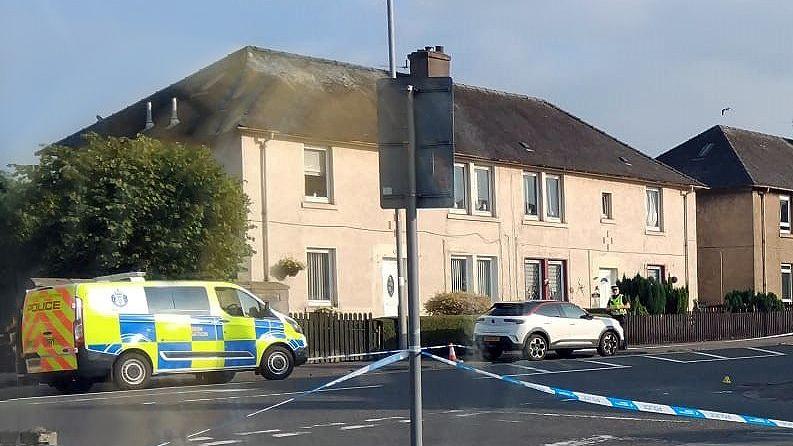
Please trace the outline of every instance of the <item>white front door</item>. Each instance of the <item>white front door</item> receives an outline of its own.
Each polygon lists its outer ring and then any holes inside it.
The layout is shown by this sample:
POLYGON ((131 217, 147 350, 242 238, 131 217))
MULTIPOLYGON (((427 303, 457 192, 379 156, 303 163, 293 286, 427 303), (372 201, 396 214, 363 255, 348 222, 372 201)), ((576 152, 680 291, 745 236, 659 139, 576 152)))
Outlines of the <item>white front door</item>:
POLYGON ((602 308, 606 308, 611 295, 611 286, 616 285, 617 277, 617 269, 601 268, 599 270, 597 287, 600 298, 599 307, 602 308))
POLYGON ((384 316, 389 317, 394 317, 398 315, 398 286, 397 263, 396 259, 390 258, 384 258, 382 262, 381 272, 382 280, 382 290, 383 308, 384 316))

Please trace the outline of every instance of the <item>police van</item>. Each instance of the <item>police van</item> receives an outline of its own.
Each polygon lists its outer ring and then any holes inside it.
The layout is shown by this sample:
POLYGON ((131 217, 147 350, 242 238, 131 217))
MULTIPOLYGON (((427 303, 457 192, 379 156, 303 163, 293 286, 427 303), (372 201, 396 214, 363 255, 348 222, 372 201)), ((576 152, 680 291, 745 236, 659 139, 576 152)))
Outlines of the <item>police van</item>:
POLYGON ((231 283, 196 281, 146 281, 144 273, 127 273, 88 280, 50 279, 34 279, 38 287, 26 293, 21 328, 23 358, 29 375, 39 382, 47 383, 62 391, 86 391, 93 383, 110 377, 119 389, 140 389, 148 386, 152 376, 173 373, 195 374, 201 383, 222 383, 230 381, 238 371, 252 370, 268 379, 287 379, 294 367, 306 363, 306 338, 295 320, 272 309, 264 302, 243 288, 231 283))

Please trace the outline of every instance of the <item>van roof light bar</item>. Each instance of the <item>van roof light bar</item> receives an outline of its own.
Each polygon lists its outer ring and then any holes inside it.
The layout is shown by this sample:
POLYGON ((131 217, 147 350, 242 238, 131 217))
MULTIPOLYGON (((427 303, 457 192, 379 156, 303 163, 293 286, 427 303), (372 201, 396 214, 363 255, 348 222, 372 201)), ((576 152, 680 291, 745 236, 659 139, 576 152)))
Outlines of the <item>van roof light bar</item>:
POLYGON ((146 272, 130 272, 114 274, 102 276, 94 277, 92 280, 102 282, 123 281, 138 282, 145 281, 146 272))

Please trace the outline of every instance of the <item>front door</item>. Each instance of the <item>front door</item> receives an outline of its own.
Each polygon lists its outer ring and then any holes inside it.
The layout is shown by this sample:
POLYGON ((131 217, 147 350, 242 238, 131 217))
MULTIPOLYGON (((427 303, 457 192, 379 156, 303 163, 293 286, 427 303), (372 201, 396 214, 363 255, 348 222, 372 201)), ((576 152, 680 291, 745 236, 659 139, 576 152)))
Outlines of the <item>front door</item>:
POLYGON ((617 270, 609 268, 600 268, 599 270, 597 287, 599 295, 599 308, 606 308, 611 295, 611 286, 616 285, 617 277, 617 270))
POLYGON ((390 258, 384 258, 381 265, 382 287, 383 311, 385 317, 394 317, 398 315, 398 280, 397 263, 396 259, 390 258))

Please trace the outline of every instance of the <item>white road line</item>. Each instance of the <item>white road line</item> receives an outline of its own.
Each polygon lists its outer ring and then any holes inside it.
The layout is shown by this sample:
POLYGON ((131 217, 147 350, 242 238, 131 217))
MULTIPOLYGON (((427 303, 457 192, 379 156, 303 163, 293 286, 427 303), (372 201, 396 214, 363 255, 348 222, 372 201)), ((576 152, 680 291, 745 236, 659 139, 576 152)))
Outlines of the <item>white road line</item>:
POLYGON ((721 359, 731 359, 731 358, 720 355, 718 355, 702 351, 691 351, 691 353, 702 355, 714 358, 721 359))
POLYGON ((389 420, 406 418, 407 417, 399 416, 389 416, 391 417, 373 418, 369 419, 365 419, 364 422, 375 422, 389 420))
POLYGON ((288 399, 280 402, 264 408, 249 414, 245 416, 247 417, 251 417, 278 407, 282 405, 286 404, 295 400, 295 398, 290 398, 288 399))
POLYGON ((681 364, 689 363, 689 361, 685 361, 662 357, 649 355, 642 355, 642 357, 659 360, 677 363, 683 363, 681 364))
MULTIPOLYGON (((294 392, 285 392, 266 394, 248 395, 244 395, 228 397, 202 398, 181 400, 181 403, 192 402, 219 401, 224 400, 254 398, 280 396, 298 395, 306 392, 304 391, 296 391, 294 392)), ((370 389, 383 387, 383 385, 368 385, 364 386, 352 386, 324 389, 317 391, 317 393, 322 392, 323 393, 328 392, 348 390, 370 389)))
POLYGON ((166 441, 166 442, 161 443, 155 446, 166 446, 170 444, 170 441, 166 441))
POLYGON ((153 401, 149 402, 145 402, 141 404, 145 405, 153 405, 157 403, 153 401))
MULTIPOLYGON (((591 368, 571 370, 551 371, 530 373, 518 374, 508 374, 503 376, 515 377, 520 376, 530 376, 539 375, 554 374, 573 373, 595 371, 613 370, 622 369, 632 368, 632 366, 615 366, 611 367, 605 367, 591 368)), ((478 377, 475 379, 496 379, 489 377, 478 377)))
POLYGON ((201 430, 191 434, 187 435, 186 439, 187 438, 190 438, 207 432, 211 430, 211 428, 206 428, 208 429, 201 430))
POLYGON ((529 366, 526 366, 518 364, 505 363, 505 365, 512 366, 510 367, 520 368, 526 370, 533 370, 539 372, 546 373, 550 372, 547 370, 529 366))
POLYGON ((765 353, 776 356, 783 356, 787 355, 785 353, 769 350, 764 349, 755 347, 745 347, 748 349, 765 353))
POLYGON ((188 439, 188 441, 194 442, 195 441, 204 441, 213 440, 213 437, 200 436, 198 437, 193 437, 188 439))
POLYGON ((290 432, 273 434, 272 437, 278 438, 289 437, 297 436, 306 434, 310 434, 310 432, 303 431, 299 431, 297 432, 290 432))
POLYGON ((555 413, 550 413, 530 412, 521 411, 517 412, 510 412, 510 414, 517 414, 552 417, 573 418, 598 419, 604 419, 628 421, 646 421, 651 422, 674 423, 679 423, 683 424, 692 422, 684 420, 664 419, 633 417, 612 416, 602 415, 567 414, 555 413))
POLYGON ((620 368, 631 367, 626 365, 610 363, 601 361, 593 360, 579 360, 582 362, 592 363, 595 364, 609 366, 616 368, 620 368))
POLYGON ((403 420, 400 420, 397 422, 402 423, 411 423, 411 420, 407 419, 403 420))
POLYGON ((229 444, 240 443, 241 441, 242 440, 238 440, 234 439, 235 440, 222 440, 211 442, 205 443, 203 443, 199 446, 217 446, 229 444))
POLYGON ((348 424, 344 422, 332 422, 330 423, 316 424, 314 425, 301 427, 301 429, 310 429, 320 427, 327 427, 342 426, 348 424))
POLYGON ((280 432, 280 429, 269 429, 265 430, 261 430, 245 432, 241 432, 235 433, 235 435, 244 436, 273 433, 280 432))
POLYGON ((363 425, 356 425, 344 426, 339 429, 341 430, 354 430, 358 429, 369 428, 379 426, 376 424, 367 424, 363 425))
POLYGON ((609 435, 597 435, 584 438, 571 440, 563 441, 552 443, 545 443, 544 446, 588 446, 618 440, 620 438, 609 435))

